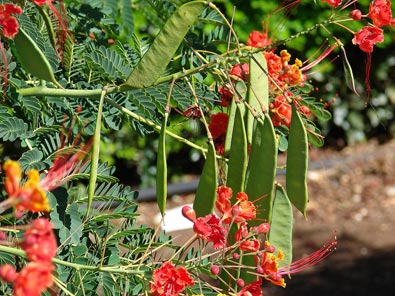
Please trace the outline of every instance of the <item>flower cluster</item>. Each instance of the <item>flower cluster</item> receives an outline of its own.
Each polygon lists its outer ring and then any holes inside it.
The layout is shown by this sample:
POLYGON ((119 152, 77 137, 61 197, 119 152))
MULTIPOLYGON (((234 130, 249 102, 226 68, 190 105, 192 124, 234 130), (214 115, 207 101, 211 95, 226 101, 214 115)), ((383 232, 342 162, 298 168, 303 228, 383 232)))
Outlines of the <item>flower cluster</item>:
MULTIPOLYGON (((353 45, 358 45, 361 50, 366 53, 367 57, 366 62, 366 73, 365 82, 367 90, 367 98, 370 94, 370 84, 369 80, 371 63, 371 53, 373 52, 375 44, 384 42, 384 34, 383 27, 391 27, 395 24, 395 20, 392 16, 391 4, 391 0, 374 0, 370 2, 368 14, 363 15, 359 9, 355 9, 350 12, 349 16, 352 20, 359 21, 363 21, 363 26, 359 31, 355 32, 352 41, 353 45), (370 23, 366 25, 365 20, 361 20, 364 18, 370 20, 370 23)), ((340 0, 324 0, 335 8, 343 2, 340 0)), ((348 2, 344 6, 344 8, 349 5, 348 2)))
POLYGON ((0 203, 0 210, 3 211, 9 207, 15 207, 17 216, 24 211, 30 211, 35 213, 40 212, 48 212, 50 209, 46 193, 62 185, 66 182, 69 175, 77 173, 88 159, 86 157, 92 143, 82 146, 75 154, 58 154, 51 168, 42 180, 37 170, 32 169, 27 172, 27 181, 22 184, 22 171, 20 165, 17 161, 7 160, 3 166, 5 174, 5 189, 9 197, 8 199, 0 203))
MULTIPOLYGON (((8 195, 7 199, 0 203, 0 214, 11 207, 15 207, 15 216, 20 217, 23 212, 28 211, 35 213, 44 212, 49 212, 50 208, 47 196, 47 192, 52 190, 62 185, 67 181, 71 174, 77 173, 83 166, 88 159, 88 151, 91 147, 91 143, 85 145, 81 145, 77 151, 72 153, 58 153, 54 161, 53 166, 41 181, 38 170, 32 169, 27 172, 27 180, 23 182, 23 176, 20 164, 16 161, 8 160, 4 163, 3 167, 5 175, 4 188, 8 195)), ((38 296, 52 285, 52 274, 55 269, 52 259, 55 257, 57 249, 57 242, 52 229, 54 225, 44 218, 37 218, 27 227, 23 235, 22 240, 18 245, 25 251, 25 256, 29 262, 17 273, 14 266, 7 264, 0 266, 0 279, 14 284, 14 296, 38 296)), ((1 241, 10 244, 6 241, 7 236, 2 233, 1 241)))
POLYGON ((15 270, 14 266, 7 264, 0 266, 0 278, 4 281, 14 283, 14 296, 40 296, 42 292, 45 292, 52 284, 52 272, 56 269, 51 260, 56 256, 57 244, 56 239, 52 229, 52 225, 46 218, 38 218, 29 225, 23 236, 20 246, 25 252, 29 262, 18 272, 15 270))
POLYGON ((377 43, 380 43, 384 41, 384 35, 382 27, 391 26, 395 24, 395 20, 392 16, 391 3, 389 0, 373 0, 370 4, 369 11, 366 15, 362 15, 361 11, 357 9, 353 10, 350 14, 351 18, 358 21, 364 17, 368 18, 372 21, 372 25, 367 25, 363 27, 357 32, 355 34, 352 40, 353 44, 358 45, 361 50, 367 53, 373 52, 374 45, 377 43))
MULTIPOLYGON (((246 285, 242 279, 238 278, 234 278, 236 285, 240 288, 236 295, 262 295, 261 288, 262 280, 264 279, 276 285, 285 287, 284 275, 294 274, 319 262, 327 256, 333 251, 336 244, 336 240, 331 240, 326 243, 317 251, 289 265, 280 267, 280 262, 284 259, 284 255, 282 251, 277 249, 266 239, 262 240, 261 235, 266 235, 269 231, 270 227, 270 223, 261 223, 257 226, 248 226, 249 222, 255 220, 256 214, 256 208, 253 202, 249 201, 246 193, 240 192, 234 196, 231 188, 224 186, 217 187, 217 196, 215 204, 216 213, 209 214, 203 217, 196 217, 196 214, 192 208, 188 206, 184 206, 182 210, 183 216, 193 222, 193 230, 198 238, 213 244, 214 249, 223 249, 224 258, 219 260, 223 266, 222 268, 227 270, 225 274, 231 274, 241 256, 245 257, 252 256, 252 262, 256 262, 254 266, 238 266, 242 269, 256 277, 255 281, 251 282, 246 285), (232 204, 233 197, 235 202, 232 204)), ((215 276, 220 276, 220 267, 215 263, 210 267, 211 273, 215 276)), ((165 295, 174 295, 172 294, 162 294, 165 295)))

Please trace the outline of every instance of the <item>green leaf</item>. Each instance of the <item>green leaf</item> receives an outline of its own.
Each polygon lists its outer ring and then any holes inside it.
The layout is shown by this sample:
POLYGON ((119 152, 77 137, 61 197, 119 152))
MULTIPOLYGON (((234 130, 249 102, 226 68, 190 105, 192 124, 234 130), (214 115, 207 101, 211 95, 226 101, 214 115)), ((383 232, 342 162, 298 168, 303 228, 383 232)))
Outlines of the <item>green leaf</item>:
POLYGON ((19 162, 21 166, 24 171, 27 171, 31 169, 35 169, 39 171, 40 171, 46 168, 46 164, 42 161, 43 157, 43 153, 39 150, 38 149, 35 149, 24 152, 19 160, 19 162))
POLYGON ((279 264, 280 267, 288 265, 292 263, 292 239, 293 219, 293 215, 292 206, 284 189, 281 185, 277 184, 275 197, 273 205, 273 211, 272 220, 270 228, 268 235, 268 239, 271 245, 273 245, 277 250, 281 250, 284 254, 284 260, 280 261, 279 264))
MULTIPOLYGON (((250 61, 249 65, 250 69, 250 82, 247 102, 257 113, 261 113, 262 110, 266 112, 269 110, 269 97, 268 86, 267 65, 266 60, 262 52, 259 52, 254 54, 250 57, 250 61)), ((250 111, 247 114, 247 119, 246 123, 247 127, 247 131, 248 143, 252 143, 254 121, 255 121, 254 115, 250 111)))
POLYGON ((230 149, 228 166, 226 182, 226 186, 232 188, 234 194, 244 191, 244 186, 247 163, 247 140, 245 128, 241 103, 237 103, 232 135, 231 147, 230 149))
POLYGON ((307 179, 308 157, 308 140, 306 130, 299 113, 298 113, 296 108, 293 104, 292 109, 292 117, 289 132, 288 148, 286 166, 286 187, 289 198, 293 205, 306 217, 306 208, 308 200, 307 179))
POLYGON ((195 210, 197 217, 205 216, 213 211, 216 197, 217 179, 217 167, 216 154, 213 141, 209 141, 207 157, 203 169, 199 182, 196 193, 195 198, 193 205, 193 209, 195 210))
POLYGON ((168 117, 169 113, 166 111, 164 115, 164 119, 162 125, 160 133, 158 149, 157 161, 156 184, 156 191, 157 203, 159 207, 160 211, 163 216, 166 209, 167 191, 167 173, 166 150, 166 130, 168 117))
POLYGON ((274 128, 270 118, 268 114, 265 114, 264 123, 257 120, 247 169, 246 193, 248 194, 250 200, 255 200, 260 198, 255 204, 259 210, 257 214, 257 222, 264 220, 270 221, 272 209, 273 191, 275 179, 277 162, 277 143, 274 128))
POLYGON ((22 139, 23 139, 31 137, 34 134, 28 130, 28 125, 21 119, 13 117, 10 117, 0 122, 0 138, 4 140, 5 141, 9 141, 14 142, 17 138, 22 139))
POLYGON ((193 1, 184 4, 178 8, 165 24, 162 29, 156 37, 150 47, 144 55, 124 84, 126 86, 132 88, 144 88, 153 84, 158 79, 177 50, 188 30, 196 20, 206 5, 206 3, 202 1, 193 1))
POLYGON ((37 45, 27 33, 20 27, 18 34, 14 37, 14 41, 15 45, 20 61, 27 71, 38 78, 41 79, 52 82, 59 87, 61 87, 55 78, 55 77, 50 64, 46 57, 37 45))
POLYGON ((67 207, 66 212, 68 215, 70 219, 70 223, 69 227, 70 233, 70 237, 68 238, 68 242, 74 244, 75 244, 79 243, 82 236, 83 230, 83 223, 79 212, 79 208, 78 204, 74 203, 72 204, 71 204, 67 207))

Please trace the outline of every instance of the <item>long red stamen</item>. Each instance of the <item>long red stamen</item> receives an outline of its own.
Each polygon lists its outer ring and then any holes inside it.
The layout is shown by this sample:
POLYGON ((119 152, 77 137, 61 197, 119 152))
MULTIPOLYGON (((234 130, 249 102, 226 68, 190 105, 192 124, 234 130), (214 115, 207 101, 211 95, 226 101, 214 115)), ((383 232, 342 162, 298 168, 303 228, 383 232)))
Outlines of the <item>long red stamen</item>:
POLYGON ((92 145, 92 141, 89 141, 87 144, 83 145, 79 148, 77 152, 74 152, 74 149, 69 153, 60 152, 56 157, 52 167, 46 175, 45 178, 41 180, 40 185, 45 191, 50 191, 62 185, 67 181, 67 177, 73 174, 78 173, 89 160, 88 153, 92 145))
POLYGON ((303 72, 308 70, 315 66, 328 56, 338 45, 335 42, 332 46, 328 46, 321 54, 316 60, 305 66, 299 69, 303 72))
POLYGON ((296 273, 315 265, 324 259, 332 253, 333 253, 336 248, 337 243, 336 236, 335 238, 327 241, 320 249, 305 257, 290 264, 290 265, 282 267, 278 270, 277 275, 288 275, 296 273))

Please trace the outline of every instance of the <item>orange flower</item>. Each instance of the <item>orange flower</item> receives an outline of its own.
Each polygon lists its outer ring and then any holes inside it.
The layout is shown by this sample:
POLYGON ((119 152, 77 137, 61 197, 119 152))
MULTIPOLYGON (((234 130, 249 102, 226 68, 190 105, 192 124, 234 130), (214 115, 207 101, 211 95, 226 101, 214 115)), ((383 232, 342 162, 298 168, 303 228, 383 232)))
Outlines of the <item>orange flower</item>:
POLYGON ((239 227, 235 234, 235 239, 237 242, 241 240, 243 238, 247 237, 249 233, 248 228, 247 222, 244 222, 240 223, 239 227))
POLYGON ((31 170, 27 173, 28 179, 22 187, 20 185, 22 174, 21 168, 18 162, 10 160, 7 160, 4 165, 5 176, 5 187, 6 191, 9 196, 9 200, 10 204, 14 205, 17 210, 20 211, 28 210, 34 212, 49 211, 50 209, 46 195, 40 185, 39 173, 35 170, 31 170))
POLYGON ((274 100, 270 105, 270 109, 272 113, 271 118, 274 126, 279 126, 284 125, 288 127, 290 127, 291 120, 292 114, 292 108, 291 106, 287 101, 283 94, 276 96, 274 100))
POLYGON ((250 34, 246 43, 246 45, 257 48, 261 48, 266 47, 271 45, 271 41, 268 37, 267 33, 262 33, 258 31, 252 31, 250 34))
POLYGON ((68 154, 59 154, 57 155, 52 167, 43 179, 40 180, 39 171, 32 169, 27 174, 28 180, 22 185, 20 184, 22 176, 21 168, 18 162, 10 160, 6 161, 4 165, 5 176, 5 189, 9 196, 8 203, 15 207, 17 211, 46 212, 50 211, 50 209, 46 193, 64 184, 69 176, 76 173, 81 169, 88 159, 87 155, 92 143, 88 143, 76 152, 68 154))
POLYGON ((14 281, 14 296, 40 296, 42 292, 44 292, 53 284, 52 277, 52 273, 55 269, 53 264, 46 264, 34 262, 31 262, 26 265, 23 268, 17 275, 16 279, 14 281))
POLYGON ((5 175, 6 175, 5 182, 5 189, 8 195, 11 196, 17 194, 20 189, 20 182, 22 177, 22 173, 21 168, 18 162, 10 160, 7 160, 4 164, 3 169, 4 167, 5 175))
POLYGON ((23 240, 20 245, 25 251, 28 260, 37 262, 46 263, 50 263, 56 254, 57 248, 57 244, 56 239, 52 230, 53 226, 46 218, 40 218, 33 221, 33 222, 23 235, 23 240))
POLYGON ((171 262, 164 262, 162 266, 153 272, 152 277, 153 283, 150 283, 150 290, 152 296, 177 296, 188 286, 194 286, 194 281, 190 276, 188 272, 184 267, 179 267, 177 270, 171 262))
POLYGON ((239 247, 240 251, 251 252, 255 252, 259 250, 260 246, 260 241, 256 239, 249 239, 251 240, 246 240, 242 241, 239 247))
POLYGON ((265 276, 265 278, 272 282, 273 284, 285 287, 285 282, 281 275, 279 276, 278 272, 279 268, 278 262, 282 260, 283 260, 283 253, 279 250, 277 257, 275 254, 265 251, 260 254, 259 259, 259 267, 261 268, 260 272, 265 276))
POLYGON ((50 211, 48 200, 46 194, 40 185, 39 174, 36 170, 31 170, 27 173, 28 177, 28 180, 23 186, 19 192, 16 199, 17 203, 14 207, 19 211, 23 211, 27 210, 33 212, 39 212, 43 211, 46 212, 50 211))
POLYGON ((225 220, 231 219, 232 216, 230 199, 232 198, 232 189, 228 187, 224 186, 219 186, 217 189, 217 198, 215 204, 215 206, 218 212, 222 215, 222 219, 225 220))

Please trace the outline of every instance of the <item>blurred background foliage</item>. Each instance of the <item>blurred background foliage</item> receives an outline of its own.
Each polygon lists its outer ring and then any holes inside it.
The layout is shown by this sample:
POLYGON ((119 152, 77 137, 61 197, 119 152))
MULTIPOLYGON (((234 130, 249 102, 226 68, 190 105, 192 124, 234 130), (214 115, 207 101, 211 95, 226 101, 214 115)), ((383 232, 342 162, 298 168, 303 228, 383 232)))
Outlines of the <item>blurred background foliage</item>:
MULTIPOLYGON (((349 144, 357 144, 374 137, 384 141, 394 136, 395 130, 395 45, 393 31, 386 33, 385 42, 376 46, 372 56, 372 67, 370 78, 372 90, 367 108, 365 105, 365 55, 351 41, 353 35, 343 28, 331 24, 330 31, 343 42, 353 71, 359 96, 355 95, 346 85, 341 54, 339 49, 313 69, 309 77, 313 85, 318 89, 312 94, 324 102, 331 102, 330 109, 333 115, 333 119, 320 125, 326 138, 326 145, 337 148, 341 148, 349 144)), ((108 0, 64 0, 69 12, 68 16, 70 29, 75 34, 76 50, 79 44, 86 44, 93 41, 97 48, 101 46, 107 48, 122 45, 126 52, 133 54, 142 54, 163 24, 181 0, 124 0, 120 1, 108 0)), ((314 1, 272 0, 233 0, 214 2, 232 22, 241 42, 245 42, 252 30, 264 31, 267 29, 272 40, 286 39, 318 23, 325 21, 333 12, 328 4, 319 0, 314 1)), ((103 138, 101 160, 117 167, 116 176, 124 183, 144 188, 153 186, 155 181, 156 151, 158 143, 158 135, 150 128, 135 122, 125 125, 109 112, 103 126, 112 130, 108 137, 103 138)), ((169 178, 171 182, 177 181, 181 176, 200 173, 203 161, 202 156, 191 148, 169 137, 167 141, 168 148, 169 178)), ((205 48, 214 52, 226 49, 228 30, 222 24, 217 14, 205 16, 211 21, 205 23, 200 36, 188 35, 186 40, 196 48, 205 48)), ((296 58, 305 61, 318 50, 325 40, 332 45, 334 40, 325 29, 320 28, 297 38, 278 48, 286 47, 292 55, 292 59, 296 58)), ((207 137, 199 121, 185 118, 180 110, 173 109, 170 129, 186 138, 203 143, 207 137)), ((9 157, 23 147, 17 147, 11 143, 3 143, 0 148, 3 155, 9 157)), ((356 5, 365 15, 368 10, 369 0, 359 0, 356 5)), ((356 32, 362 25, 358 22, 347 22, 346 26, 356 32)), ((210 86, 211 80, 198 74, 195 78, 210 86)), ((179 60, 174 62, 174 66, 179 68, 186 65, 186 61, 179 60)), ((214 103, 219 99, 212 94, 207 100, 214 103)), ((346 18, 351 7, 341 12, 346 18)), ((84 103, 75 101, 71 104, 76 106, 84 103)), ((83 87, 83 82, 77 82, 76 86, 83 87)), ((160 111, 156 122, 160 122, 160 111)), ((81 75, 82 81, 87 79, 81 75)))

